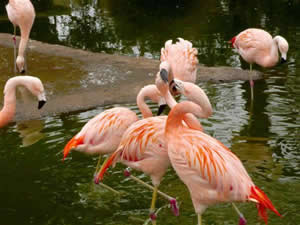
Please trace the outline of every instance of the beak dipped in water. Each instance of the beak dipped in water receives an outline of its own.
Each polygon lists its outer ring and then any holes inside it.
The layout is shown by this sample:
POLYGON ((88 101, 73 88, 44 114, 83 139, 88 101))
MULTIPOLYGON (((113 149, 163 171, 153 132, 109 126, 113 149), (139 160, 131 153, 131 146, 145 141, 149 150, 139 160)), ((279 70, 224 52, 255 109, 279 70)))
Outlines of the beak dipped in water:
POLYGON ((40 109, 45 105, 46 101, 44 100, 40 100, 38 103, 38 109, 40 109))

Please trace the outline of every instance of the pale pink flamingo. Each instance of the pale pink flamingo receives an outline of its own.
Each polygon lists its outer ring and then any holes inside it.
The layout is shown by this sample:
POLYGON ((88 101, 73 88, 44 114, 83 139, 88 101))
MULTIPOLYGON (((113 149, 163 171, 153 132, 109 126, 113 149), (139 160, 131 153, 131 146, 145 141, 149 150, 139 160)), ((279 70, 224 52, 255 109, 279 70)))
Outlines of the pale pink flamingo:
MULTIPOLYGON (((261 29, 251 28, 245 30, 241 32, 236 36, 231 39, 231 43, 232 45, 242 57, 244 60, 250 64, 250 72, 252 69, 252 64, 255 63, 263 67, 272 67, 276 65, 279 59, 278 50, 281 54, 281 63, 286 62, 287 58, 287 54, 289 47, 288 42, 281 36, 275 36, 274 38, 267 32, 261 29)), ((251 97, 253 100, 253 87, 254 83, 250 74, 251 97)))
POLYGON ((198 61, 197 56, 198 52, 197 49, 192 47, 192 43, 179 37, 177 42, 173 44, 171 39, 165 42, 165 47, 161 49, 161 55, 160 60, 163 68, 175 78, 183 81, 195 83, 196 79, 197 71, 197 67, 198 61))
MULTIPOLYGON (((89 154, 96 154, 100 155, 98 163, 96 168, 96 172, 97 172, 101 157, 102 154, 110 154, 116 150, 120 142, 122 136, 126 129, 134 122, 138 121, 138 117, 135 112, 124 107, 114 107, 116 108, 109 109, 102 112, 87 122, 83 127, 66 145, 64 149, 63 156, 63 160, 67 156, 71 149, 75 149, 75 150, 89 154)), ((160 93, 155 85, 148 85, 141 89, 137 96, 137 104, 144 118, 152 116, 152 112, 145 102, 145 99, 148 97, 154 102, 162 104, 164 100, 160 93)))
POLYGON ((13 118, 15 114, 16 108, 16 88, 20 86, 22 86, 29 90, 33 95, 37 97, 39 102, 38 105, 38 109, 42 108, 42 106, 46 103, 46 99, 43 85, 40 79, 36 77, 28 76, 19 76, 11 78, 6 82, 4 89, 4 104, 2 109, 0 112, 0 127, 2 127, 8 124, 13 118))
MULTIPOLYGON (((164 133, 165 123, 168 116, 158 116, 144 119, 136 122, 129 127, 125 132, 117 149, 106 161, 102 166, 95 180, 96 183, 103 179, 104 174, 110 165, 120 162, 134 169, 141 171, 150 176, 154 187, 150 210, 150 217, 153 224, 156 224, 155 205, 157 194, 159 184, 169 165, 170 164, 168 156, 164 133)), ((189 82, 177 81, 176 87, 178 87, 178 91, 189 99, 201 105, 203 112, 203 118, 208 118, 212 113, 211 105, 208 98, 202 89, 194 84, 189 82)), ((161 93, 164 97, 168 105, 172 108, 177 104, 175 100, 169 92, 169 85, 164 73, 160 73, 163 79, 157 77, 156 84, 161 93)), ((185 123, 192 129, 203 130, 198 120, 191 114, 187 114, 184 119, 185 123)), ((175 204, 176 204, 175 199, 168 199, 174 210, 175 215, 178 214, 175 204)))
POLYGON ((24 60, 26 48, 29 39, 30 33, 35 17, 35 11, 33 6, 30 0, 9 0, 9 2, 6 6, 6 10, 10 21, 13 24, 14 28, 14 35, 13 39, 14 43, 14 61, 15 59, 14 65, 14 69, 16 73, 16 69, 21 73, 25 73, 26 67, 25 58, 24 60), (16 60, 16 27, 19 26, 21 34, 21 38, 19 46, 18 55, 16 60))
MULTIPOLYGON (((266 209, 270 209, 279 216, 281 216, 268 198, 262 190, 255 186, 238 157, 233 153, 219 141, 203 132, 186 127, 182 125, 182 121, 186 113, 192 113, 199 117, 205 116, 203 108, 192 102, 186 101, 178 104, 172 108, 168 116, 165 128, 165 136, 166 138, 169 158, 173 167, 180 178, 185 184, 188 187, 195 210, 198 217, 198 225, 201 225, 201 216, 207 207, 220 202, 247 201, 256 202, 259 214, 267 224, 267 216, 266 209)), ((242 221, 240 224, 244 224, 242 221)))

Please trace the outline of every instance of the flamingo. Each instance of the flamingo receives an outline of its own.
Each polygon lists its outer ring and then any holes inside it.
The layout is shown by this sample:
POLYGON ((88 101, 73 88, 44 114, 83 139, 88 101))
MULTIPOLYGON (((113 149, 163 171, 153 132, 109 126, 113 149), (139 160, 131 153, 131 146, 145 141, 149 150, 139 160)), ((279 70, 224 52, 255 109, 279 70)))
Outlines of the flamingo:
POLYGON ((0 112, 0 127, 3 127, 9 123, 13 118, 15 114, 16 108, 16 88, 19 86, 23 86, 29 90, 33 95, 37 97, 39 102, 38 105, 38 109, 41 109, 46 102, 46 99, 43 85, 40 79, 36 77, 30 76, 18 76, 16 77, 10 78, 6 83, 4 89, 4 105, 1 111, 0 112))
POLYGON ((259 215, 263 218, 266 224, 268 220, 266 209, 270 209, 279 216, 281 216, 265 193, 256 186, 254 184, 237 156, 233 153, 219 141, 203 132, 186 127, 182 125, 182 121, 186 113, 192 113, 199 117, 205 116, 205 110, 199 105, 189 101, 184 101, 172 108, 167 119, 165 129, 165 137, 167 142, 168 154, 171 163, 177 174, 184 184, 188 187, 196 214, 198 215, 198 225, 202 225, 201 216, 208 206, 221 202, 246 201, 256 202, 259 215))
MULTIPOLYGON (((250 71, 252 71, 252 64, 255 63, 263 67, 272 67, 276 65, 279 59, 278 50, 280 51, 281 55, 281 63, 287 62, 287 54, 289 47, 288 43, 284 37, 278 35, 273 38, 269 33, 261 29, 251 28, 245 30, 241 32, 236 36, 231 39, 232 47, 236 49, 239 54, 241 55, 244 60, 250 64, 250 71)), ((253 89, 254 83, 250 73, 251 100, 253 98, 253 89)))
MULTIPOLYGON (((114 107, 116 108, 109 109, 102 112, 87 122, 84 126, 66 145, 64 149, 63 156, 63 161, 72 149, 89 154, 96 154, 100 155, 96 169, 96 173, 97 172, 101 157, 102 154, 109 154, 116 150, 120 142, 122 136, 126 129, 134 122, 138 121, 138 117, 135 112, 124 107, 114 107)), ((145 98, 148 97, 154 102, 162 104, 165 102, 163 98, 158 90, 155 85, 147 85, 141 89, 137 96, 137 104, 144 118, 153 116, 151 111, 145 102, 145 98)))
MULTIPOLYGON (((160 59, 161 63, 160 66, 160 70, 165 69, 166 73, 170 73, 174 78, 187 82, 195 83, 196 79, 197 71, 197 67, 198 61, 197 56, 198 52, 196 48, 193 48, 192 43, 189 41, 179 38, 177 42, 173 44, 171 40, 166 41, 164 48, 161 48, 161 55, 160 59)), ((170 90, 173 96, 180 94, 171 90, 170 90)))
POLYGON ((27 68, 26 69, 25 61, 24 57, 26 48, 29 38, 31 29, 34 22, 35 16, 35 11, 33 6, 30 0, 9 0, 9 2, 6 6, 6 10, 10 21, 13 24, 14 28, 14 34, 13 38, 14 44, 14 69, 16 73, 16 68, 21 74, 25 73, 27 68), (19 26, 21 34, 21 37, 17 59, 16 58, 16 26, 19 26))
MULTIPOLYGON (((102 180, 105 172, 111 165, 120 162, 134 169, 141 171, 150 176, 154 187, 153 192, 150 210, 150 217, 153 224, 156 224, 155 204, 157 196, 158 187, 162 178, 170 164, 167 152, 167 147, 164 134, 165 123, 168 116, 159 116, 157 117, 151 117, 136 122, 129 127, 125 132, 117 149, 106 161, 102 166, 96 178, 95 182, 99 184, 99 180, 102 180)), ((208 98, 202 89, 193 83, 181 81, 177 80, 178 84, 178 91, 183 94, 188 98, 201 105, 203 109, 203 118, 208 118, 212 113, 211 105, 208 98)), ((156 85, 165 99, 168 105, 172 108, 177 104, 175 100, 170 93, 168 81, 164 73, 159 73, 156 80, 156 85)), ((184 121, 191 129, 203 130, 198 120, 192 115, 186 114, 184 121)), ((175 215, 178 215, 175 199, 167 199, 169 200, 175 215)))

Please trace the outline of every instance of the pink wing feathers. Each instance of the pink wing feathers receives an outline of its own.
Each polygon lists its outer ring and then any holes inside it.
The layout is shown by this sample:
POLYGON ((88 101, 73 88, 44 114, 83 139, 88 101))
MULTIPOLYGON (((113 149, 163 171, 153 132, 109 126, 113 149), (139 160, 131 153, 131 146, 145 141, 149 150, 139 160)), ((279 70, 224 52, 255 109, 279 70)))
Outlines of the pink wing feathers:
POLYGON ((161 116, 159 117, 154 117, 148 118, 138 121, 128 128, 124 134, 118 148, 110 157, 103 166, 99 173, 98 179, 102 180, 105 172, 109 167, 119 161, 129 164, 136 169, 139 164, 142 161, 147 158, 152 157, 160 158, 162 155, 167 156, 166 148, 164 140, 164 129, 167 116, 161 116), (136 163, 136 166, 133 164, 136 163))
POLYGON ((106 148, 110 148, 114 151, 120 141, 122 136, 125 131, 130 125, 138 120, 138 118, 134 112, 126 108, 120 107, 117 107, 104 111, 95 117, 88 121, 79 133, 72 138, 67 144, 64 149, 64 158, 72 148, 75 148, 81 145, 91 145, 95 146, 100 144, 106 143, 108 147, 106 148))
POLYGON ((174 77, 181 80, 195 83, 196 79, 197 67, 198 61, 197 56, 198 52, 197 49, 192 47, 192 43, 188 41, 181 38, 178 38, 179 42, 178 40, 175 44, 172 44, 172 40, 170 40, 165 43, 165 47, 161 49, 161 56, 160 60, 161 62, 166 61, 169 63, 174 77))

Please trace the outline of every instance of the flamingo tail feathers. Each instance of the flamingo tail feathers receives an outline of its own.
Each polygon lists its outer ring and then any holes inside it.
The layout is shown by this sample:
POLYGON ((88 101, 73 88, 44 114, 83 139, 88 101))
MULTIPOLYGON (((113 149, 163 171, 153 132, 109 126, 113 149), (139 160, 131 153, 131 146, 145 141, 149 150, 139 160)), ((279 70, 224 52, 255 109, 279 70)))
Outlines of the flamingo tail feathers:
POLYGON ((257 206, 259 216, 264 220, 264 221, 266 225, 268 221, 268 217, 266 209, 268 209, 272 211, 279 216, 282 217, 280 213, 279 213, 273 205, 271 201, 264 192, 257 187, 258 186, 254 186, 252 187, 251 188, 251 193, 249 197, 249 199, 256 202, 257 203, 256 207, 257 206))
POLYGON ((95 182, 97 185, 99 182, 99 180, 102 181, 105 173, 108 168, 113 164, 114 160, 119 153, 120 152, 116 152, 114 153, 109 157, 108 157, 102 165, 99 171, 98 175, 96 175, 95 182))
POLYGON ((77 136, 74 136, 66 145, 64 149, 64 155, 63 160, 64 160, 70 151, 71 149, 75 148, 79 145, 83 144, 84 142, 83 143, 84 139, 84 136, 80 136, 79 138, 74 138, 77 136))

